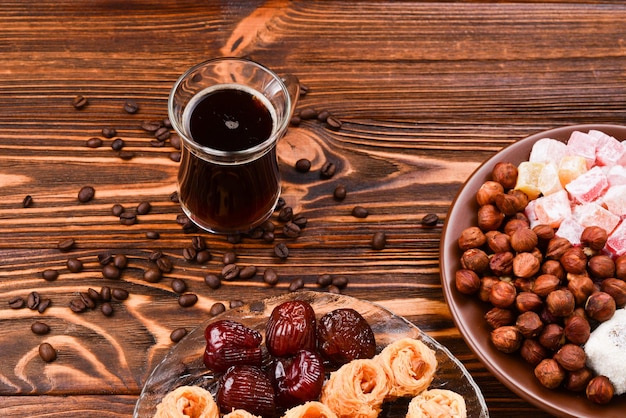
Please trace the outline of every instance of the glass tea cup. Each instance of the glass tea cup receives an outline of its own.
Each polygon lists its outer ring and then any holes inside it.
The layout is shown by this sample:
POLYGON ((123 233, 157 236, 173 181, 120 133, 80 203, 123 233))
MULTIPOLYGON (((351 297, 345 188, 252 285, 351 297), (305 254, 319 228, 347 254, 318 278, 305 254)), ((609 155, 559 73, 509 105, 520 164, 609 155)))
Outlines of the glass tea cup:
POLYGON ((227 234, 248 232, 268 219, 274 210, 280 195, 281 183, 276 151, 277 142, 286 133, 299 93, 299 82, 295 76, 280 77, 259 63, 241 58, 217 58, 196 65, 183 74, 173 86, 168 103, 168 114, 173 127, 182 139, 181 158, 178 175, 179 201, 184 212, 195 224, 210 232, 227 234))

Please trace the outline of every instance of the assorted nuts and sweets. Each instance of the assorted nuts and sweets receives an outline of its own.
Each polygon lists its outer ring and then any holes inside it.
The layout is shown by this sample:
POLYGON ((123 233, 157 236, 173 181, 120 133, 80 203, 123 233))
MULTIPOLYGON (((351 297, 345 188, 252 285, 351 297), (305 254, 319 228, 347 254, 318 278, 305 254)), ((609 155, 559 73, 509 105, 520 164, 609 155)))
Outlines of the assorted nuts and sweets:
POLYGON ((467 416, 465 400, 460 394, 447 389, 429 388, 437 370, 438 363, 434 351, 420 340, 406 337, 394 341, 377 353, 376 337, 367 320, 353 308, 336 308, 318 318, 312 305, 304 300, 295 299, 283 302, 274 307, 265 325, 264 334, 235 320, 223 319, 210 323, 204 330, 206 345, 203 356, 205 367, 220 375, 215 393, 200 386, 181 386, 166 394, 157 407, 156 418, 192 416, 211 418, 228 417, 279 417, 374 418, 381 413, 384 403, 401 398, 410 399, 405 417, 443 416, 463 418, 467 416))
POLYGON ((509 162, 497 162, 490 178, 482 184, 476 194, 478 206, 477 224, 464 230, 458 239, 458 245, 463 252, 460 261, 461 268, 455 273, 455 285, 459 292, 477 297, 489 306, 484 318, 491 328, 491 343, 503 353, 517 353, 534 368, 534 375, 543 386, 553 389, 562 388, 585 395, 591 401, 598 404, 609 403, 614 396, 626 393, 626 317, 624 309, 626 300, 626 144, 600 131, 573 132, 567 142, 544 137, 534 144, 529 159, 516 166, 509 162))

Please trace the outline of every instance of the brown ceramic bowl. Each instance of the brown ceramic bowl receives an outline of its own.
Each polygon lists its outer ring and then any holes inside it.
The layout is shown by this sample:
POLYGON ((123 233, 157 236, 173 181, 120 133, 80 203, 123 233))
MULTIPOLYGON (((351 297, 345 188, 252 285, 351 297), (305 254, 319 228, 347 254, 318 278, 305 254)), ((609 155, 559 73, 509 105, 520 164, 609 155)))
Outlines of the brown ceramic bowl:
POLYGON ((489 308, 488 304, 482 302, 475 296, 466 296, 457 291, 454 283, 455 271, 460 268, 460 257, 462 253, 457 244, 458 237, 465 228, 475 225, 478 206, 475 200, 475 193, 483 182, 490 178, 491 171, 497 162, 510 162, 516 165, 528 159, 532 145, 540 139, 546 137, 566 141, 574 130, 587 131, 591 129, 600 130, 621 140, 626 139, 626 126, 606 125, 577 125, 548 130, 523 139, 505 148, 480 166, 469 178, 459 192, 452 205, 445 223, 441 245, 440 265, 444 295, 457 326, 468 345, 491 373, 512 391, 522 398, 553 415, 571 417, 624 417, 626 412, 626 395, 616 397, 607 405, 596 405, 587 400, 584 393, 577 394, 563 389, 551 390, 544 387, 538 382, 533 373, 533 368, 517 354, 505 354, 497 350, 490 342, 490 329, 483 316, 489 308))

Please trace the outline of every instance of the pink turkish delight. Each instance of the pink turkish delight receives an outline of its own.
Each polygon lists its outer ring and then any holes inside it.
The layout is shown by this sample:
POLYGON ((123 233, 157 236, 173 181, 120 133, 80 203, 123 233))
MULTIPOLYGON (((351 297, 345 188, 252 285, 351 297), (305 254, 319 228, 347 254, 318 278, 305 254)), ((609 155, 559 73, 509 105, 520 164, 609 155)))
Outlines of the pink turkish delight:
POLYGON ((608 180, 603 170, 599 166, 594 166, 588 171, 580 175, 565 186, 571 197, 580 203, 589 203, 599 198, 608 188, 608 180))
POLYGON ((568 155, 575 155, 583 157, 587 163, 587 168, 591 168, 595 164, 596 156, 596 147, 599 140, 594 136, 578 131, 573 131, 567 143, 567 149, 568 155))
POLYGON ((621 217, 626 215, 626 185, 618 185, 610 187, 604 195, 602 200, 604 204, 610 212, 616 215, 621 217))
POLYGON ((547 196, 541 197, 535 200, 534 211, 536 217, 539 223, 549 225, 556 229, 564 219, 571 217, 572 212, 567 192, 565 190, 561 190, 547 196))
POLYGON ((563 220, 560 225, 555 234, 560 237, 565 238, 573 245, 577 245, 581 244, 581 236, 583 231, 585 227, 580 224, 575 220, 571 217, 570 217, 563 220))
POLYGON ((626 184, 626 167, 621 165, 615 165, 608 170, 607 175, 608 182, 610 187, 620 185, 626 184))
POLYGON ((551 138, 544 138, 537 141, 532 147, 529 159, 530 162, 555 163, 557 167, 562 157, 567 156, 567 147, 565 143, 551 138))
POLYGON ((616 256, 620 256, 626 254, 626 221, 622 221, 619 225, 609 236, 606 244, 606 248, 613 254, 616 256))
POLYGON ((620 221, 620 217, 612 213, 598 203, 593 202, 574 206, 573 212, 573 216, 576 221, 584 227, 593 226, 598 226, 604 229, 609 235, 620 221))
POLYGON ((596 145, 596 164, 606 166, 612 166, 618 164, 622 164, 626 163, 626 148, 623 143, 611 136, 597 130, 593 130, 589 132, 589 134, 599 139, 596 145))

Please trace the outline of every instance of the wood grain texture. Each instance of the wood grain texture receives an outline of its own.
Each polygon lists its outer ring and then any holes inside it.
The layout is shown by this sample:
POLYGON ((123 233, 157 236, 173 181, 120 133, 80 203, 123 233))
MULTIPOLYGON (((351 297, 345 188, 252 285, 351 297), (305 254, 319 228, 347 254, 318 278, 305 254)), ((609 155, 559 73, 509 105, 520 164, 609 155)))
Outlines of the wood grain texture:
POLYGON ((312 289, 319 274, 343 275, 351 281, 343 293, 374 301, 406 317, 451 349, 472 373, 482 389, 493 417, 548 416, 514 395, 486 371, 460 337, 442 295, 438 268, 441 225, 428 229, 419 223, 424 214, 435 213, 443 219, 461 184, 481 162, 508 144, 540 130, 576 123, 623 123, 626 116, 626 50, 623 26, 626 8, 621 2, 522 2, 250 1, 4 1, 0 7, 0 346, 0 416, 129 416, 149 372, 173 345, 168 334, 177 327, 192 328, 208 317, 213 302, 250 301, 286 292, 290 281, 299 277, 312 289), (300 239, 276 238, 291 248, 288 261, 278 261, 270 245, 248 238, 237 244, 204 233, 214 258, 204 265, 185 261, 181 252, 192 240, 175 221, 181 209, 168 198, 175 189, 177 166, 169 157, 175 148, 151 146, 152 136, 140 128, 142 121, 164 119, 168 92, 178 76, 191 65, 219 55, 250 56, 282 74, 295 73, 311 90, 298 105, 330 110, 344 125, 336 132, 313 120, 291 128, 279 147, 285 201, 310 221, 300 239), (228 282, 216 291, 204 285, 204 275, 221 271, 223 253, 235 250, 239 264, 276 269, 282 281, 272 289, 258 275, 247 281, 228 282), (96 310, 74 315, 67 303, 79 293, 106 285, 129 290, 129 300, 113 302, 114 315, 108 319, 96 310), (147 256, 158 249, 174 261, 175 269, 156 284, 144 282, 143 271, 152 265, 147 256), (105 138, 102 148, 86 148, 86 139, 102 136, 103 127, 114 127, 135 158, 122 161, 105 138), (128 256, 129 266, 118 280, 103 279, 97 255, 107 251, 128 256), (133 226, 123 226, 110 210, 116 202, 130 209, 147 200, 153 209, 133 226), (11 310, 7 303, 13 296, 27 297, 33 290, 53 302, 43 314, 29 309, 11 310), (194 307, 181 308, 169 284, 173 278, 182 278, 200 299, 194 307), (58 360, 45 365, 38 356, 36 347, 46 340, 58 349, 58 360), (386 231, 388 243, 383 252, 370 249, 370 238, 378 230, 386 231), (328 160, 339 168, 333 179, 321 180, 318 169, 328 160), (96 188, 94 201, 78 203, 77 192, 86 184, 96 188), (51 325, 51 334, 33 335, 29 326, 38 319, 51 325), (300 157, 312 160, 312 170, 304 175, 292 167, 300 157), (340 183, 348 189, 348 197, 340 203, 332 198, 333 188, 340 183), (80 258, 86 268, 78 273, 68 272, 67 258, 80 258), (71 237, 77 243, 70 253, 59 252, 57 243, 71 237), (349 215, 355 205, 365 206, 371 214, 363 220, 349 215), (126 99, 135 99, 141 107, 136 115, 122 110, 126 99), (70 103, 79 94, 89 98, 88 107, 75 110, 70 103), (40 276, 46 268, 59 271, 59 279, 49 283, 40 276), (146 231, 159 231, 160 240, 147 240, 146 231), (24 196, 32 196, 33 206, 22 208, 24 196))

